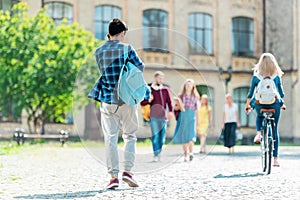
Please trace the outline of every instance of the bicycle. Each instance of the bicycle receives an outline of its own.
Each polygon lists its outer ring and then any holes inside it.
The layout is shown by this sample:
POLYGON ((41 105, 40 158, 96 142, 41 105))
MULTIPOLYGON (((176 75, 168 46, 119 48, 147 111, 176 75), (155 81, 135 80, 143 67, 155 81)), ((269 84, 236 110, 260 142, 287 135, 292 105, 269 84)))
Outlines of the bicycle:
MULTIPOLYGON (((272 115, 276 112, 275 109, 267 109, 263 108, 259 111, 263 114, 264 117, 263 122, 262 135, 260 143, 261 154, 262 168, 264 173, 269 174, 271 173, 272 160, 274 147, 275 137, 275 120, 272 115)), ((246 110, 248 114, 252 111, 252 108, 250 108, 246 110)), ((286 108, 282 109, 285 110, 285 109, 286 108)))
POLYGON ((274 112, 275 114, 275 109, 266 109, 262 108, 260 111, 263 115, 264 116, 262 134, 260 145, 261 149, 262 168, 263 170, 266 174, 270 174, 271 173, 271 169, 272 163, 271 165, 273 154, 274 145, 275 139, 275 120, 273 117, 274 112))

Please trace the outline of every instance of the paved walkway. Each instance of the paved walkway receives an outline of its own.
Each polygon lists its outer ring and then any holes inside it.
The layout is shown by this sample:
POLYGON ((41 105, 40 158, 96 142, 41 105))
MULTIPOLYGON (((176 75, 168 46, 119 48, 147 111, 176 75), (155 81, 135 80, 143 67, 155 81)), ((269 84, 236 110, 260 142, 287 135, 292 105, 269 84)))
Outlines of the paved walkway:
MULTIPOLYGON (((26 152, 15 155, 0 156, 0 199, 124 199, 173 199, 239 199, 299 199, 300 195, 300 147, 281 147, 281 168, 274 168, 271 175, 262 175, 260 167, 260 159, 257 146, 237 146, 235 155, 227 155, 227 150, 221 146, 216 146, 207 156, 197 155, 191 163, 184 163, 182 157, 178 158, 182 148, 177 147, 169 151, 167 155, 163 155, 161 164, 153 163, 137 158, 138 165, 152 165, 153 172, 138 172, 135 176, 141 187, 133 190, 123 183, 114 192, 103 189, 109 179, 105 168, 90 151, 84 148, 62 148, 48 147, 30 152, 26 152), (168 167, 164 161, 173 156, 173 162, 168 167), (163 169, 156 170, 159 166, 163 169)), ((149 151, 147 147, 142 147, 139 151, 149 151)), ((152 156, 145 154, 144 158, 152 156)))

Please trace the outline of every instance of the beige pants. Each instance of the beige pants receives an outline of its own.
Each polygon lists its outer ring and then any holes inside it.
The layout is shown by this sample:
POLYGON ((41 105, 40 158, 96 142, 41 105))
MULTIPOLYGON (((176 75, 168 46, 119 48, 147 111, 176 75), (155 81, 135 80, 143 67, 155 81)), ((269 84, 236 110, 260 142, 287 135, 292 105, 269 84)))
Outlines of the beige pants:
POLYGON ((136 137, 136 133, 138 129, 138 121, 137 106, 129 106, 125 104, 121 106, 119 106, 112 104, 101 103, 101 109, 100 107, 101 115, 101 123, 105 141, 106 159, 108 169, 108 173, 113 177, 117 177, 119 172, 119 167, 118 144, 118 139, 119 131, 122 130, 122 137, 124 141, 124 171, 130 171, 134 165, 135 157, 135 147, 137 139, 136 137))

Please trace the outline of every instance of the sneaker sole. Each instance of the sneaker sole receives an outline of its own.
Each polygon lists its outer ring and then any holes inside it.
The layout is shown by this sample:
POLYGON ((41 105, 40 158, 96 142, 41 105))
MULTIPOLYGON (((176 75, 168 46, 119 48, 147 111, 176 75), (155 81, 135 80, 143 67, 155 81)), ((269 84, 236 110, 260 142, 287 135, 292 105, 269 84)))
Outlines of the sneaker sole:
POLYGON ((108 187, 105 188, 107 189, 114 190, 119 187, 119 184, 115 183, 116 184, 113 184, 108 187))
POLYGON ((132 181, 128 178, 126 177, 122 177, 122 180, 127 183, 130 187, 139 187, 138 184, 132 181))

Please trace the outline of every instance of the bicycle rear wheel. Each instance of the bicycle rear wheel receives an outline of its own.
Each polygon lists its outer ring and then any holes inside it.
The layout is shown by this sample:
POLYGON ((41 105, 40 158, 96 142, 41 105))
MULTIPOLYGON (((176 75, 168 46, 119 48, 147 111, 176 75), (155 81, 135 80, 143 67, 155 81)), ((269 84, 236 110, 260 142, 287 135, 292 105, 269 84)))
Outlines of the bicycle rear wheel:
POLYGON ((267 152, 268 156, 268 161, 267 174, 270 174, 271 173, 271 169, 272 163, 271 165, 272 161, 272 150, 273 152, 272 144, 273 142, 271 137, 268 141, 269 151, 267 152))

